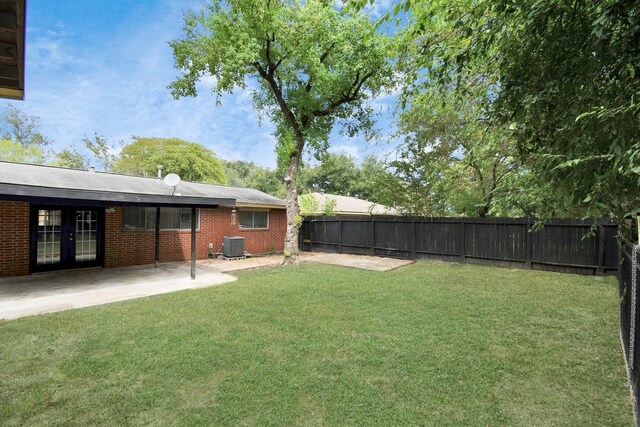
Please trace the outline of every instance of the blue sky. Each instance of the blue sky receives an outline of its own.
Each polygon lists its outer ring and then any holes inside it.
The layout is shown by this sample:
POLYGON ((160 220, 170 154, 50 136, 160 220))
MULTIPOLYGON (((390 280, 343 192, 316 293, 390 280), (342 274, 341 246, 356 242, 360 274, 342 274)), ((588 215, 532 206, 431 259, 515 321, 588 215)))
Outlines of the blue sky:
MULTIPOLYGON (((43 133, 55 141, 56 150, 75 143, 79 148, 84 135, 92 135, 94 131, 105 136, 114 144, 119 141, 130 142, 131 136, 176 137, 203 144, 227 160, 249 160, 265 166, 275 167, 273 127, 269 122, 259 126, 258 115, 252 106, 251 95, 248 91, 239 91, 222 99, 222 106, 215 107, 214 99, 204 82, 198 97, 174 100, 166 87, 177 75, 168 41, 180 37, 183 10, 200 7, 200 0, 179 1, 164 0, 94 1, 59 0, 59 1, 28 1, 26 47, 25 101, 9 101, 29 114, 39 116, 43 133)), ((389 144, 366 144, 358 138, 346 140, 335 131, 331 138, 332 151, 349 153, 360 160, 367 154, 382 154, 393 150, 389 144)), ((380 126, 386 129, 390 126, 389 110, 395 97, 388 95, 374 101, 376 107, 386 112, 380 119, 380 126)), ((379 7, 389 6, 385 0, 373 11, 375 16, 379 7)))

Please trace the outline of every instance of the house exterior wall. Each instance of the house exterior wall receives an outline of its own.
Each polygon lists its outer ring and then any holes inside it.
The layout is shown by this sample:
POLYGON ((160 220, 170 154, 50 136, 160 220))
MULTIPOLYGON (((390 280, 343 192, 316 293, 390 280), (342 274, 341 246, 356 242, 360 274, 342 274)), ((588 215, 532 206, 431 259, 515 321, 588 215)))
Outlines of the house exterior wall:
MULTIPOLYGON (((268 229, 250 230, 240 229, 237 212, 235 225, 231 225, 231 208, 226 208, 200 209, 200 228, 197 232, 196 243, 196 254, 198 259, 204 259, 208 257, 208 243, 213 243, 215 252, 221 251, 224 236, 238 236, 245 237, 245 250, 253 254, 269 253, 274 251, 279 252, 283 250, 286 227, 286 211, 282 209, 276 209, 270 210, 269 219, 269 225, 268 229)), ((123 230, 123 208, 118 206, 107 208, 105 230, 105 267, 118 267, 153 263, 155 258, 155 230, 138 231, 123 230)), ((183 261, 190 259, 191 243, 191 235, 190 230, 165 230, 160 232, 160 262, 183 261)))
MULTIPOLYGON (((224 236, 245 236, 245 250, 253 254, 279 252, 283 251, 286 226, 286 211, 282 209, 271 209, 269 216, 269 225, 267 229, 246 230, 239 227, 239 216, 236 212, 236 223, 231 225, 231 208, 200 209, 200 228, 196 236, 197 247, 196 252, 198 260, 208 258, 208 244, 213 243, 215 252, 221 251, 224 236)), ((104 267, 117 267, 148 264, 155 263, 155 231, 132 231, 123 229, 123 206, 112 206, 106 208, 104 238, 104 267)), ((29 275, 29 220, 30 204, 25 202, 0 201, 0 277, 29 275)), ((166 230, 160 232, 160 261, 164 262, 189 260, 191 253, 191 230, 166 230)))
POLYGON ((24 202, 0 201, 0 277, 19 276, 29 274, 29 204, 24 202))

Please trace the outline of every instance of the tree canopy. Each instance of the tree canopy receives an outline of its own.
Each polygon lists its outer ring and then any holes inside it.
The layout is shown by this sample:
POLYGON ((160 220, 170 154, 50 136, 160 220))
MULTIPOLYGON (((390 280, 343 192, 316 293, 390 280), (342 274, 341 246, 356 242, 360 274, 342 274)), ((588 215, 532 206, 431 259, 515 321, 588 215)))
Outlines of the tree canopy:
MULTIPOLYGON (((584 215, 620 215, 640 208, 640 194, 636 191, 640 177, 639 148, 640 122, 638 98, 640 94, 640 26, 640 3, 621 0, 591 2, 554 0, 545 1, 467 0, 453 2, 445 1, 404 0, 402 8, 411 11, 410 23, 401 42, 409 82, 404 101, 410 103, 414 93, 439 91, 452 92, 461 100, 472 96, 477 77, 494 82, 487 89, 484 105, 490 120, 511 130, 521 162, 540 185, 536 190, 547 190, 558 196, 564 206, 579 206, 584 215)), ((557 208, 554 204, 540 204, 541 208, 557 208)))
POLYGON ((318 192, 322 191, 326 193, 354 197, 382 204, 392 205, 397 201, 392 196, 389 186, 393 178, 386 165, 374 155, 369 155, 364 158, 361 164, 357 163, 354 157, 345 154, 329 152, 322 156, 318 165, 304 165, 301 169, 300 181, 298 188, 300 193, 313 192, 318 192))
POLYGON ((5 161, 41 164, 45 162, 46 154, 42 148, 33 144, 24 145, 10 140, 0 139, 0 160, 5 161))
POLYGON ((13 141, 23 146, 34 146, 43 147, 51 144, 51 140, 44 135, 40 129, 40 117, 28 114, 11 104, 6 104, 4 113, 0 121, 0 128, 2 131, 3 139, 13 141))
POLYGON ((280 198, 284 197, 283 173, 277 169, 273 169, 257 165, 253 162, 238 160, 233 161, 222 161, 223 167, 228 178, 228 184, 234 186, 254 188, 280 198))
POLYGON ((447 216, 453 215, 480 216, 523 213, 515 207, 497 203, 498 199, 506 196, 502 183, 509 179, 514 183, 513 175, 523 171, 515 157, 516 152, 511 132, 503 126, 492 122, 487 116, 485 106, 486 86, 479 82, 472 90, 474 95, 455 100, 452 91, 424 91, 413 96, 409 107, 400 114, 399 133, 405 140, 398 148, 396 159, 390 163, 402 184, 398 188, 396 198, 405 211, 415 214, 447 216))
POLYGON ((298 1, 271 0, 264 2, 249 0, 212 0, 202 11, 185 13, 183 38, 172 42, 176 66, 183 73, 170 86, 174 96, 196 96, 196 83, 204 76, 213 76, 213 92, 218 95, 240 88, 252 88, 255 108, 276 125, 279 143, 277 150, 282 164, 286 165, 285 180, 287 208, 287 231, 285 239, 285 262, 296 261, 298 249, 299 208, 297 198, 297 176, 303 150, 308 145, 320 151, 326 149, 330 132, 336 123, 340 123, 347 134, 362 131, 366 133, 373 129, 372 109, 367 100, 378 95, 390 82, 392 74, 388 60, 389 44, 387 36, 377 31, 366 15, 352 10, 337 10, 331 2, 318 0, 298 1))
POLYGON ((158 138, 133 136, 133 142, 123 147, 119 157, 114 163, 113 170, 118 172, 139 175, 156 176, 159 164, 163 167, 163 174, 176 173, 184 180, 211 183, 227 184, 227 178, 221 163, 217 158, 214 152, 199 144, 189 142, 176 138, 158 138))

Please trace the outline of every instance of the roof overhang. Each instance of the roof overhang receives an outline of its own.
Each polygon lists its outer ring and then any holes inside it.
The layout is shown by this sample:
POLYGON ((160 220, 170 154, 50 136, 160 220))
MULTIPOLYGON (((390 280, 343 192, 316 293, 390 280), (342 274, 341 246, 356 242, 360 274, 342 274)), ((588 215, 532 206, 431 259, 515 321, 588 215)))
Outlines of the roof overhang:
POLYGON ((213 198, 167 195, 160 195, 83 190, 28 186, 16 184, 0 184, 0 198, 6 200, 23 201, 35 203, 70 204, 103 205, 125 205, 179 207, 216 207, 220 205, 235 205, 235 198, 213 198))
POLYGON ((24 96, 25 45, 26 11, 26 0, 0 0, 0 98, 23 100, 24 96))

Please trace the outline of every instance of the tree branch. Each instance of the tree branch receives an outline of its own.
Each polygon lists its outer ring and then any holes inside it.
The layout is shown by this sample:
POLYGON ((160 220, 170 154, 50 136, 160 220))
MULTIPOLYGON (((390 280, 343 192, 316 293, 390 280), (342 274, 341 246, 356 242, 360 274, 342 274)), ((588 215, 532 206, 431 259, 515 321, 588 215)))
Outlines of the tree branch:
POLYGON ((324 62, 324 61, 329 54, 331 50, 335 47, 335 43, 332 43, 327 49, 320 57, 320 63, 324 62))
POLYGON ((326 116, 338 107, 343 104, 356 100, 364 83, 371 77, 375 74, 373 71, 364 76, 361 80, 359 76, 359 73, 357 73, 356 78, 354 82, 344 95, 340 98, 334 102, 330 101, 329 105, 326 109, 320 110, 314 110, 313 115, 317 117, 321 117, 326 116))
POLYGON ((255 66, 260 76, 269 84, 280 109, 286 120, 292 128, 298 141, 297 150, 301 152, 302 150, 301 142, 304 143, 303 135, 299 125, 294 114, 289 107, 284 97, 280 86, 274 77, 272 73, 267 72, 261 64, 257 60, 253 65, 255 66))

